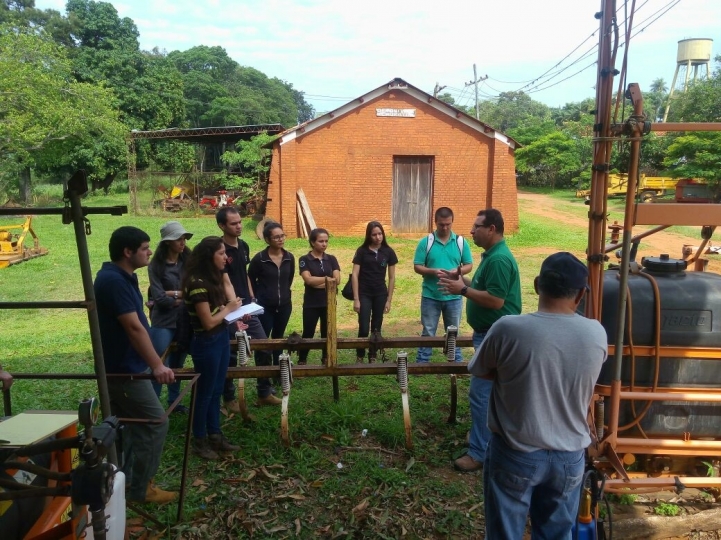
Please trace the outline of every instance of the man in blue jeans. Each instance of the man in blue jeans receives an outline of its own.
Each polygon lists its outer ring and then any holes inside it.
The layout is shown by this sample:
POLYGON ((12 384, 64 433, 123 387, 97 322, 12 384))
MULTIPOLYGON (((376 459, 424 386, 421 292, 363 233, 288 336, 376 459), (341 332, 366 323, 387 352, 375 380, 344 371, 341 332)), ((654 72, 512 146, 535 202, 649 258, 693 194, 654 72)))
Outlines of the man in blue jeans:
POLYGON ((539 296, 537 313, 504 317, 495 323, 469 364, 469 370, 474 376, 494 380, 488 415, 488 425, 493 434, 485 457, 484 484, 486 537, 496 540, 514 540, 523 537, 527 518, 530 513, 532 537, 570 540, 577 512, 584 469, 584 452, 591 442, 587 416, 596 380, 607 357, 607 335, 600 322, 577 315, 576 310, 587 289, 587 267, 570 253, 563 252, 548 256, 533 284, 539 296))
MULTIPOLYGON (((463 276, 472 270, 472 256, 467 242, 452 231, 453 213, 449 207, 441 207, 436 210, 434 217, 436 230, 420 241, 416 249, 414 259, 414 271, 423 277, 421 307, 422 336, 435 336, 439 320, 442 314, 444 329, 451 325, 459 327, 462 308, 462 298, 458 293, 449 294, 439 290, 439 272, 443 270, 454 271, 457 276, 459 271, 463 276)), ((429 362, 432 352, 431 347, 419 347, 416 362, 429 362)), ((456 348, 456 362, 462 361, 460 348, 456 348)))
MULTIPOLYGON (((441 288, 451 294, 457 293, 467 298, 466 310, 468 322, 473 329, 473 343, 476 351, 481 344, 491 326, 504 315, 521 314, 521 301, 520 278, 517 264, 504 240, 504 220, 499 210, 487 209, 479 212, 470 231, 475 245, 484 249, 480 264, 471 281, 467 280, 451 272, 442 272, 439 282, 441 288)), ((490 435, 487 425, 487 411, 492 385, 492 381, 472 376, 470 384, 469 395, 472 423, 469 439, 469 448, 467 453, 454 461, 455 468, 463 472, 471 472, 479 470, 483 467, 490 435)))

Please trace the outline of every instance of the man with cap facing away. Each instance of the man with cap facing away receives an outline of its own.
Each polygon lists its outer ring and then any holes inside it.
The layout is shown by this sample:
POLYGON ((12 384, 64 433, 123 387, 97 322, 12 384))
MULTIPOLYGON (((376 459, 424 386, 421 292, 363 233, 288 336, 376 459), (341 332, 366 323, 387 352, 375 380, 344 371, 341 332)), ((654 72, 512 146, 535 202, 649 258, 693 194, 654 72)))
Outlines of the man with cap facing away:
POLYGON ((539 296, 538 311, 529 314, 504 316, 493 325, 468 366, 472 375, 494 380, 487 421, 492 434, 484 465, 484 494, 487 538, 515 540, 523 537, 527 517, 530 513, 533 538, 570 539, 579 504, 580 489, 584 472, 584 453, 591 441, 587 414, 596 381, 607 355, 607 335, 600 323, 577 314, 576 310, 587 290, 588 271, 585 265, 570 253, 562 252, 550 256, 543 262, 539 276, 535 278, 534 287, 539 296))

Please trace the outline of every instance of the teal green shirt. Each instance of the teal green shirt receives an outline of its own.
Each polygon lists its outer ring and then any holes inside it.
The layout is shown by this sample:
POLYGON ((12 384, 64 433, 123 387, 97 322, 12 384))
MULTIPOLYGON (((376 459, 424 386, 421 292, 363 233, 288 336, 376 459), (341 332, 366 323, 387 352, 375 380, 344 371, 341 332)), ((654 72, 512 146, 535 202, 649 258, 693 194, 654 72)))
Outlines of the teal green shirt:
MULTIPOLYGON (((456 269, 459 265, 472 264, 473 260, 468 242, 464 238, 462 254, 458 248, 457 235, 452 231, 449 239, 444 244, 439 240, 435 231, 433 231, 435 239, 430 250, 427 254, 428 236, 421 239, 417 246, 414 257, 414 265, 422 265, 429 268, 451 270, 456 269)), ((461 298, 457 295, 447 295, 438 290, 438 276, 423 275, 422 296, 440 301, 446 301, 461 298)))
POLYGON ((482 254, 481 263, 474 274, 471 284, 472 289, 485 291, 498 298, 504 299, 504 304, 501 309, 496 310, 483 307, 470 300, 466 302, 467 321, 475 331, 487 330, 492 324, 505 315, 517 315, 521 313, 521 299, 520 276, 516 261, 507 246, 505 240, 501 240, 482 254))

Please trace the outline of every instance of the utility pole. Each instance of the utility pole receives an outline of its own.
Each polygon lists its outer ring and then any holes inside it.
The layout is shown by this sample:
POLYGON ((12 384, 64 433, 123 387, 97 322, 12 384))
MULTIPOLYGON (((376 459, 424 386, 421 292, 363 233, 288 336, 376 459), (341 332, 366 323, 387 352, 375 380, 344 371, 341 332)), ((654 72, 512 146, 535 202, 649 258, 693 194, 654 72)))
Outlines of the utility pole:
POLYGON ((480 121, 479 115, 478 92, 478 83, 486 80, 489 77, 486 75, 482 77, 477 77, 476 68, 476 64, 473 64, 473 79, 464 85, 467 86, 474 85, 475 89, 475 105, 476 119, 480 121))
POLYGON ((436 83, 433 92, 433 97, 436 98, 437 98, 439 93, 444 89, 445 89, 447 85, 440 86, 440 85, 437 81, 436 83))

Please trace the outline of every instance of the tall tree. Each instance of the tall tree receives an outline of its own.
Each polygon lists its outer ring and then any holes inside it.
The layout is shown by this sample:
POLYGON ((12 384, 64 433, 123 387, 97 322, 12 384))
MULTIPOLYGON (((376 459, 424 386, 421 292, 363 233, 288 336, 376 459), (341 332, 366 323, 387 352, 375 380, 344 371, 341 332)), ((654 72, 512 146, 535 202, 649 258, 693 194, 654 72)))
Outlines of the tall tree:
MULTIPOLYGON (((65 55, 65 50, 41 32, 4 25, 0 29, 0 144, 0 173, 7 189, 17 185, 21 199, 28 203, 30 198, 30 169, 50 165, 69 165, 77 148, 90 148, 101 146, 124 159, 124 139, 125 127, 119 122, 117 113, 113 108, 114 99, 111 91, 95 85, 76 82, 72 76, 72 65, 65 55)), ((96 166, 101 169, 104 163, 99 161, 96 166)))

